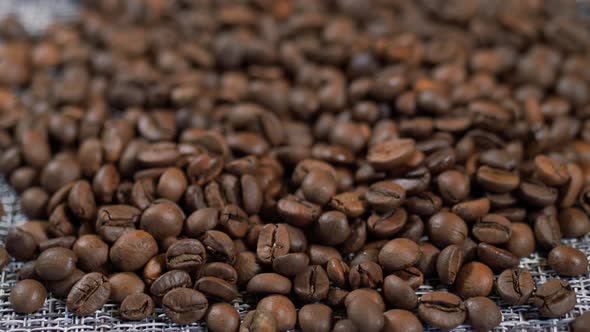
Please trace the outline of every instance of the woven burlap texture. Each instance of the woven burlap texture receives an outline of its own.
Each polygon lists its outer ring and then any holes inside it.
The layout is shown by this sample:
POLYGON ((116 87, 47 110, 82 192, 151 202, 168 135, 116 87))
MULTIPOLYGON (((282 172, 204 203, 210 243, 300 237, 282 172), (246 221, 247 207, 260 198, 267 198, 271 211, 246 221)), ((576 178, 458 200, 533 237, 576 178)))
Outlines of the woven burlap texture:
MULTIPOLYGON (((14 313, 9 302, 10 290, 17 280, 16 274, 22 263, 12 262, 0 273, 0 331, 66 331, 70 332, 93 331, 206 331, 205 323, 182 326, 172 323, 166 318, 161 309, 157 309, 154 315, 140 322, 128 322, 121 320, 117 305, 109 303, 93 315, 86 317, 75 316, 67 310, 64 301, 50 296, 41 310, 31 315, 22 315, 14 313)), ((503 323, 493 331, 569 331, 568 325, 576 317, 590 309, 590 277, 588 273, 582 276, 567 279, 577 294, 577 306, 567 315, 559 319, 541 319, 536 309, 530 305, 506 306, 498 297, 491 297, 502 307, 503 323)), ((19 16, 28 30, 34 33, 41 31, 54 20, 66 20, 76 15, 77 7, 75 2, 68 0, 0 0, 0 17, 11 14, 19 16)), ((28 220, 21 212, 17 194, 6 182, 4 178, 0 176, 0 199, 5 208, 5 215, 0 218, 0 242, 2 242, 10 228, 28 220)), ((537 283, 543 283, 546 279, 558 277, 547 264, 544 257, 535 254, 522 260, 520 266, 530 271, 537 283)), ((588 256, 590 255, 590 234, 583 239, 564 240, 564 243, 580 249, 588 256)), ((238 299, 234 304, 243 317, 251 306, 238 299)), ((432 291, 435 288, 426 284, 418 289, 419 295, 432 291)), ((466 325, 452 331, 473 331, 466 325)))

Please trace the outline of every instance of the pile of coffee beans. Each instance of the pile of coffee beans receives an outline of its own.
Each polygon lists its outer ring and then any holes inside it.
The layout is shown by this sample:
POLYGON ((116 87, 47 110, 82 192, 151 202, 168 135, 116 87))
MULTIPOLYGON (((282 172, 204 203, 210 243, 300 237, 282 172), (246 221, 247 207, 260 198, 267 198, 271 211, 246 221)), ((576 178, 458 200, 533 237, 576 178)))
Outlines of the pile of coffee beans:
POLYGON ((25 262, 9 298, 16 313, 33 313, 41 307, 48 294, 66 299, 67 308, 76 315, 90 315, 109 302, 119 303, 122 319, 143 320, 160 307, 171 321, 182 325, 204 320, 212 331, 415 331, 427 326, 450 329, 465 323, 485 332, 503 321, 498 305, 487 297, 496 294, 506 305, 535 305, 541 317, 561 317, 575 308, 576 293, 565 277, 588 275, 588 256, 561 240, 585 236, 590 230, 590 31, 571 1, 289 0, 86 0, 76 22, 54 24, 41 36, 30 37, 13 16, 0 23, 0 170, 19 193, 22 210, 31 220, 11 230, 0 253, 1 267, 13 259, 25 262), (518 263, 535 252, 547 257, 551 277, 540 284, 518 263), (252 303, 252 310, 241 320, 233 301, 252 303), (432 292, 415 292, 427 280, 432 292))

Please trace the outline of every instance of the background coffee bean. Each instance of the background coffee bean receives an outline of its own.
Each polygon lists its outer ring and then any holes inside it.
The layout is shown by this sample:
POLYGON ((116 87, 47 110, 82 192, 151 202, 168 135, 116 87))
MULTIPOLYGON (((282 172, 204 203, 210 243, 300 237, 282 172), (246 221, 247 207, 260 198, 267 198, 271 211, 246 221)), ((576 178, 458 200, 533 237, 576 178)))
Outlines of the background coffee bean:
POLYGON ((259 309, 249 311, 244 318, 240 326, 240 332, 259 331, 273 331, 277 330, 277 323, 275 317, 271 312, 259 309))
POLYGON ((303 331, 323 331, 328 332, 332 330, 332 309, 326 305, 317 303, 319 304, 309 304, 305 305, 299 310, 298 315, 298 321, 303 331))

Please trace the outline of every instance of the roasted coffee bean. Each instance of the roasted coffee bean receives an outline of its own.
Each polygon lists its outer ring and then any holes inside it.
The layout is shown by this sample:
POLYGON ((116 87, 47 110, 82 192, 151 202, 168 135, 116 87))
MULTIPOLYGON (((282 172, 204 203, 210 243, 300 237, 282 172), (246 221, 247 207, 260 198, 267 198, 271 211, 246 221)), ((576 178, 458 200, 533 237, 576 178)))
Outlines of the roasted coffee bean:
POLYGON ((241 332, 256 332, 277 331, 277 323, 275 318, 273 314, 267 311, 256 309, 258 310, 252 310, 247 313, 243 320, 239 330, 241 332))
POLYGON ((437 195, 431 192, 422 192, 411 196, 406 199, 405 205, 407 210, 412 213, 422 216, 430 216, 436 213, 441 209, 443 202, 441 198, 437 195))
POLYGON ((378 212, 383 213, 399 208, 403 203, 406 196, 405 189, 394 182, 388 181, 381 181, 372 184, 364 195, 366 202, 374 209, 378 212))
POLYGON ((297 319, 297 313, 294 305, 289 298, 282 295, 270 295, 260 300, 257 305, 256 310, 257 313, 252 316, 251 321, 245 320, 245 324, 251 328, 254 331, 253 327, 261 326, 260 329, 267 326, 272 327, 275 325, 265 314, 261 314, 260 312, 266 312, 273 316, 276 323, 276 331, 285 331, 293 329, 295 327, 297 319))
POLYGON ((348 274, 349 283, 352 289, 356 289, 360 287, 375 288, 379 287, 383 281, 383 274, 382 269, 380 265, 374 262, 369 261, 365 261, 355 265, 351 266, 350 270, 348 274))
POLYGON ((141 211, 134 207, 129 205, 108 205, 100 208, 97 214, 96 226, 95 227, 97 232, 101 237, 104 240, 110 243, 114 242, 125 232, 131 229, 134 229, 140 218, 141 211))
POLYGON ((539 155, 534 158, 534 162, 535 170, 539 178, 546 184, 550 186, 560 186, 566 183, 569 179, 569 174, 565 166, 557 161, 547 156, 543 155, 539 155))
POLYGON ((209 298, 226 302, 230 302, 235 299, 238 295, 237 289, 235 285, 228 282, 223 279, 215 277, 202 277, 195 282, 194 288, 204 294, 209 298))
POLYGON ((565 237, 579 237, 584 235, 590 231, 590 220, 588 217, 588 215, 578 208, 567 208, 562 210, 561 210, 558 216, 558 219, 561 231, 565 237))
POLYGON ((309 304, 305 305, 299 310, 298 315, 298 321, 300 326, 303 331, 309 331, 328 332, 332 331, 332 309, 326 305, 318 303, 319 304, 309 304))
POLYGON ((452 212, 456 214, 460 217, 467 222, 474 222, 488 213, 490 209, 490 203, 489 199, 485 198, 477 199, 466 201, 455 204, 452 208, 452 212))
POLYGON ((473 226, 472 231, 474 236, 480 241, 492 244, 498 244, 507 242, 510 238, 512 233, 510 221, 504 217, 496 214, 487 214, 477 221, 473 226))
POLYGON ((191 280, 190 276, 186 271, 180 270, 173 270, 167 272, 163 274, 153 281, 150 287, 150 293, 156 298, 161 300, 163 296, 173 289, 183 287, 191 287, 191 280))
POLYGON ((49 199, 48 193, 39 187, 30 187, 22 192, 20 197, 21 205, 22 212, 28 217, 32 219, 43 218, 46 214, 46 210, 49 199))
POLYGON ((90 184, 86 181, 82 180, 74 183, 68 195, 68 206, 73 215, 83 220, 92 220, 95 218, 97 211, 96 203, 92 191, 90 184))
POLYGON ((76 240, 76 237, 72 236, 66 236, 62 237, 59 237, 46 240, 40 243, 39 244, 39 251, 42 252, 50 248, 59 247, 65 248, 67 249, 71 249, 73 245, 76 240))
POLYGON ((502 322, 502 314, 498 305, 487 297, 473 297, 466 300, 464 304, 467 311, 467 321, 471 326, 479 331, 487 331, 492 330, 502 322))
POLYGON ((367 154, 367 159, 372 166, 380 170, 388 170, 402 165, 410 159, 416 150, 415 140, 410 139, 390 139, 371 146, 367 154))
POLYGON ((350 268, 348 264, 341 260, 337 258, 331 258, 326 265, 326 271, 329 279, 332 284, 338 287, 345 287, 348 283, 350 268))
POLYGON ((163 199, 154 201, 141 215, 140 224, 141 228, 152 235, 156 240, 162 240, 168 237, 173 237, 177 236, 181 233, 185 216, 182 210, 175 203, 163 199))
POLYGON ((106 164, 101 167, 94 176, 92 186, 93 191, 98 201, 102 203, 109 204, 113 202, 115 192, 120 182, 120 176, 116 167, 112 164, 106 164))
POLYGON ((479 243, 477 250, 477 254, 479 259, 484 263, 491 268, 496 271, 500 271, 518 266, 519 261, 518 257, 507 250, 490 245, 486 243, 479 243))
POLYGON ((208 308, 208 302, 206 297, 198 291, 193 289, 180 287, 171 290, 162 298, 162 305, 165 313, 169 319, 178 324, 189 324, 201 320, 204 316, 208 308))
POLYGON ((533 292, 535 285, 532 276, 529 271, 522 269, 507 269, 500 274, 496 282, 496 291, 503 301, 511 305, 520 305, 526 303, 533 292))
POLYGON ((384 312, 384 325, 382 331, 385 332, 420 332, 424 330, 421 323, 415 315, 411 312, 406 310, 396 309, 392 309, 384 312))
POLYGON ((227 205, 221 210, 219 218, 219 224, 224 227, 224 228, 229 235, 239 238, 243 238, 246 234, 248 230, 248 217, 246 213, 238 206, 234 205, 227 205))
POLYGON ((421 238, 424 232, 424 223, 420 217, 416 215, 409 215, 406 222, 404 226, 399 230, 398 237, 407 238, 416 242, 421 238))
POLYGON ((158 246, 154 238, 147 232, 140 230, 133 230, 122 234, 112 246, 109 253, 110 260, 116 268, 122 271, 134 271, 142 267, 154 256, 158 253, 158 246))
POLYGON ((589 325, 590 327, 590 313, 586 312, 576 318, 570 325, 573 331, 574 332, 583 332, 589 325))
POLYGON ((533 206, 544 207, 555 204, 558 198, 558 193, 557 189, 538 184, 527 182, 521 182, 519 189, 519 194, 523 201, 533 206))
POLYGON ((357 296, 346 305, 347 316, 360 331, 372 331, 374 332, 379 331, 383 328, 384 320, 383 312, 376 303, 366 296, 357 296))
POLYGON ((468 234, 467 226, 461 218, 455 214, 450 212, 439 212, 430 218, 427 224, 427 231, 430 239, 434 244, 440 248, 443 248, 451 244, 459 244, 464 241, 468 234))
POLYGON ((482 186, 485 190, 497 193, 505 193, 513 190, 517 188, 520 182, 520 176, 516 173, 486 166, 482 166, 478 168, 476 175, 476 179, 480 186, 482 186))
POLYGON ((249 293, 256 294, 282 294, 287 295, 290 293, 292 284, 290 279, 287 278, 276 273, 262 273, 255 276, 251 279, 249 281, 246 288, 249 293))
POLYGON ((149 316, 151 316, 154 310, 155 305, 152 299, 149 295, 142 293, 133 293, 129 295, 122 301, 119 309, 122 317, 128 320, 142 320, 149 316))
POLYGON ((351 232, 347 217, 344 213, 337 211, 328 211, 323 213, 315 224, 313 234, 317 237, 317 241, 325 245, 337 245, 343 243, 349 237, 351 232))
POLYGON ((326 205, 336 193, 337 187, 336 179, 332 173, 328 171, 317 168, 309 171, 303 180, 301 187, 302 192, 305 198, 309 201, 321 205, 326 205))
POLYGON ((449 245, 441 251, 437 258, 436 265, 436 270, 440 280, 444 284, 450 285, 454 283, 456 277, 460 270, 464 260, 464 254, 460 246, 454 245, 449 245))
POLYGON ((289 251, 290 245, 289 238, 289 234, 284 224, 267 224, 262 229, 258 238, 256 254, 258 259, 263 263, 269 264, 272 263, 275 258, 287 254, 289 251))
POLYGON ((131 272, 121 272, 110 275, 108 279, 111 286, 111 290, 110 299, 115 302, 120 303, 126 298, 130 295, 136 293, 143 293, 145 289, 145 284, 135 273, 131 272))
POLYGON ((436 266, 440 251, 437 247, 433 245, 429 242, 421 242, 419 244, 420 250, 422 254, 420 258, 415 267, 422 272, 425 276, 433 276, 436 272, 437 266, 436 266))
POLYGON ((407 282, 396 276, 392 274, 386 277, 383 283, 383 296, 389 305, 395 308, 410 310, 415 309, 418 305, 418 298, 414 291, 407 282))
POLYGON ((202 208, 190 214, 186 221, 184 229, 188 236, 194 237, 198 237, 206 232, 206 231, 214 229, 218 224, 219 220, 219 210, 212 208, 202 208))
MULTIPOLYGON (((272 262, 272 267, 274 271, 284 276, 292 277, 302 272, 306 269, 309 264, 309 258, 307 254, 303 253, 289 253, 284 255, 276 257, 272 262)), ((326 270, 329 270, 329 264, 326 270)))
POLYGON ((321 209, 319 205, 303 200, 293 195, 289 195, 279 200, 277 204, 277 212, 290 224, 300 227, 306 226, 317 220, 321 213, 321 209))
POLYGON ((207 325, 207 328, 213 332, 233 331, 237 331, 240 324, 240 316, 237 310, 231 304, 225 303, 215 303, 210 306, 206 314, 205 320, 207 325))
POLYGON ((108 301, 111 290, 111 286, 107 278, 99 272, 92 272, 81 278, 72 288, 67 297, 66 306, 67 304, 68 309, 77 315, 84 316, 89 315, 99 309, 108 301))
POLYGON ((575 292, 566 280, 554 279, 550 279, 539 286, 532 298, 532 302, 539 310, 540 314, 544 317, 552 318, 561 316, 573 309, 576 303, 576 294, 575 292))
POLYGON ((512 233, 509 240, 505 243, 506 248, 515 255, 520 258, 529 256, 534 250, 535 246, 535 237, 531 228, 528 224, 522 223, 512 223, 511 230, 512 228, 512 233))
POLYGON ((166 254, 160 254, 151 258, 145 265, 142 273, 143 279, 148 286, 152 284, 153 282, 165 272, 166 268, 166 254))
POLYGON ((332 330, 334 332, 358 332, 359 330, 350 319, 341 319, 334 323, 334 326, 332 330))
POLYGON ((588 258, 583 252, 575 248, 562 245, 559 245, 551 250, 548 255, 548 260, 549 266, 559 274, 565 276, 576 276, 584 274, 588 271, 588 258))
POLYGON ((15 312, 23 314, 30 314, 40 309, 43 305, 47 296, 47 291, 41 283, 32 279, 25 279, 16 283, 13 287, 10 292, 9 300, 12 307, 15 312))
POLYGON ((406 269, 395 271, 392 273, 408 283, 414 290, 421 286, 424 282, 424 276, 422 272, 418 269, 414 267, 411 267, 406 269))
POLYGON ((72 249, 78 259, 78 267, 83 270, 88 272, 97 271, 108 261, 109 255, 109 246, 97 236, 92 234, 87 234, 78 238, 74 244, 72 249))
POLYGON ((333 196, 329 204, 334 209, 344 213, 350 218, 356 218, 362 215, 366 211, 365 202, 361 199, 361 195, 356 192, 345 192, 333 196))
POLYGON ((293 280, 293 288, 296 295, 304 302, 316 302, 325 299, 329 290, 329 279, 327 274, 323 267, 319 265, 309 265, 306 269, 295 276, 293 280))
POLYGON ((390 241, 380 250, 378 259, 381 266, 387 271, 396 271, 411 267, 418 262, 422 254, 417 244, 410 240, 402 238, 398 238, 390 241))
POLYGON ((460 202, 464 200, 469 194, 470 190, 470 184, 469 180, 466 175, 458 171, 454 170, 445 171, 437 176, 437 183, 438 189, 442 198, 447 202, 451 204, 455 204, 460 202))
POLYGON ((462 267, 456 277, 455 282, 455 289, 458 295, 465 299, 478 296, 487 296, 492 290, 494 280, 492 270, 484 264, 477 262, 469 262, 462 267))
POLYGON ((372 214, 367 221, 367 225, 369 232, 380 238, 385 238, 390 237, 395 234, 399 232, 407 222, 407 214, 405 209, 399 208, 400 209, 395 209, 380 215, 376 214, 372 214))
POLYGON ((424 294, 420 299, 420 304, 418 308, 418 314, 420 318, 428 324, 429 324, 442 329, 451 329, 463 323, 466 318, 466 309, 464 304, 458 296, 450 293, 439 291, 424 294))
MULTIPOLYGON (((230 264, 234 262, 236 254, 236 249, 234 244, 230 237, 226 234, 218 231, 212 230, 208 230, 202 238, 202 244, 205 248, 208 255, 218 261, 226 262, 230 264)), ((203 261, 205 261, 205 255, 203 252, 203 261)), ((194 249, 195 245, 191 245, 194 249)))
POLYGON ((47 281, 46 284, 47 290, 53 294, 54 296, 66 298, 72 288, 85 274, 82 270, 75 269, 70 275, 63 279, 55 281, 47 281))
POLYGON ((76 267, 77 259, 76 255, 72 250, 59 247, 54 247, 46 250, 40 254, 36 261, 35 268, 36 273, 41 279, 51 281, 64 279, 73 272, 76 267))
POLYGON ((207 256, 205 247, 200 241, 193 239, 182 239, 172 244, 166 252, 166 265, 169 270, 177 270, 175 269, 185 270, 189 272, 193 272, 197 270, 205 263, 207 256))

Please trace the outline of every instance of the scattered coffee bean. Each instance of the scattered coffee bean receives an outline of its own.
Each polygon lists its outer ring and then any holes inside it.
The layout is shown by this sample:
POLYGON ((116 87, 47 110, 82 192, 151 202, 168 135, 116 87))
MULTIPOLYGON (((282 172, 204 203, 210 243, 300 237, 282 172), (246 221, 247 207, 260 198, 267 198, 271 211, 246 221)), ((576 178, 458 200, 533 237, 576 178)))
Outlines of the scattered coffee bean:
POLYGON ((586 311, 586 312, 579 316, 572 322, 571 327, 573 331, 574 332, 582 332, 587 329, 590 324, 590 312, 586 311))
POLYGON ((41 283, 32 279, 25 279, 16 283, 11 290, 9 298, 11 304, 15 312, 25 314, 32 313, 40 309, 43 305, 47 296, 47 292, 41 283))
POLYGON ((506 269, 498 277, 496 283, 496 291, 503 301, 511 305, 520 305, 526 303, 533 292, 535 285, 532 276, 529 271, 522 269, 506 269))
POLYGON ((559 317, 572 310, 576 303, 576 294, 567 281, 556 279, 550 279, 538 287, 532 297, 532 303, 538 308, 541 315, 548 318, 559 317))
POLYGON ((217 303, 210 305, 205 320, 207 324, 207 328, 213 332, 237 331, 240 324, 240 316, 237 310, 231 304, 225 303, 217 303))
POLYGON ((297 319, 297 315, 295 307, 289 298, 282 295, 270 295, 260 300, 257 305, 256 310, 257 314, 252 317, 252 321, 249 325, 254 325, 253 323, 258 320, 263 321, 256 323, 272 326, 269 319, 265 317, 265 314, 260 314, 260 312, 268 312, 273 316, 276 323, 276 331, 285 331, 293 329, 295 327, 297 319))
POLYGON ((455 279, 455 288, 458 295, 465 299, 478 296, 486 296, 490 294, 492 290, 494 280, 492 270, 484 264, 477 262, 471 262, 463 265, 455 279))
POLYGON ((108 301, 111 290, 111 286, 107 278, 103 274, 96 272, 92 272, 81 278, 72 288, 68 294, 66 304, 68 309, 77 315, 84 316, 88 315, 99 309, 108 301))
POLYGON ((124 298, 120 306, 120 310, 122 317, 128 320, 142 320, 149 316, 153 313, 155 305, 153 300, 149 295, 142 293, 132 293, 124 298))
POLYGON ((472 327, 480 331, 488 331, 492 330, 502 322, 502 314, 498 305, 487 297, 473 297, 466 300, 464 304, 467 311, 467 321, 472 327))
POLYGON ((575 248, 562 245, 559 245, 551 250, 548 255, 548 264, 559 274, 565 276, 576 276, 584 274, 588 271, 588 258, 583 252, 575 248))

